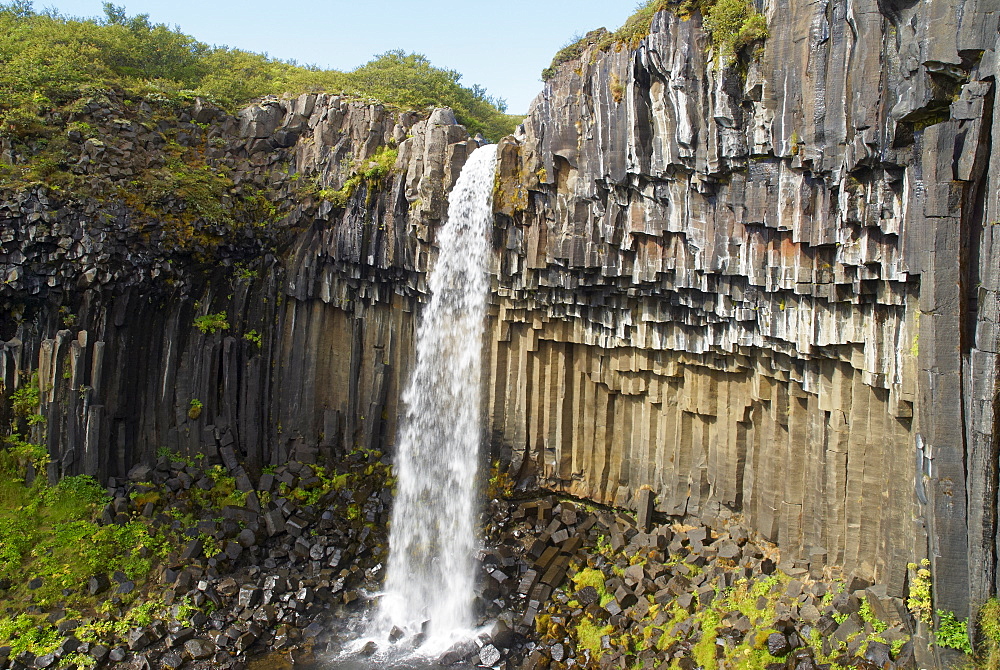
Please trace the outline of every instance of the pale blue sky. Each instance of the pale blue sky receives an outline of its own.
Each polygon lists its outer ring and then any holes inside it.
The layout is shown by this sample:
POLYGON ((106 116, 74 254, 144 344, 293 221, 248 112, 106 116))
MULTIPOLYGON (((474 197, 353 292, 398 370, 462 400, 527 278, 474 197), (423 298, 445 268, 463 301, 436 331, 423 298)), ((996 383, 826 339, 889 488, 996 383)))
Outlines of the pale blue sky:
MULTIPOLYGON (((203 42, 267 53, 273 57, 344 70, 352 69, 380 53, 397 48, 426 55, 435 66, 461 71, 463 85, 481 84, 493 96, 506 98, 510 113, 525 113, 531 100, 541 89, 540 72, 572 35, 603 26, 612 30, 620 26, 635 9, 637 0, 504 0, 500 2, 446 2, 439 0, 415 0, 280 2, 265 0, 115 0, 116 5, 124 5, 129 15, 148 13, 153 22, 175 25, 203 42)), ((101 0, 35 0, 35 10, 53 6, 68 16, 103 16, 101 0)))

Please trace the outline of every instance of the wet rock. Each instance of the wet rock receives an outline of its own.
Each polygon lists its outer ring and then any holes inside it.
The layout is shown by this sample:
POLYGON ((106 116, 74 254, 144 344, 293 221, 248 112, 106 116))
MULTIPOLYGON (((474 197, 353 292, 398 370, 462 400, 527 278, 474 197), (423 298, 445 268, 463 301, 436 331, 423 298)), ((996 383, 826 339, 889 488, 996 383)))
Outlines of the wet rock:
POLYGON ((238 606, 242 608, 251 608, 256 606, 261 600, 261 591, 256 585, 246 584, 240 588, 238 598, 238 606))
POLYGON ((891 650, 889 645, 872 639, 868 644, 864 654, 864 658, 872 662, 879 668, 885 667, 887 663, 892 663, 891 650))
POLYGON ((479 665, 490 667, 498 663, 501 658, 501 652, 492 644, 485 644, 479 651, 479 665))
POLYGON ((594 604, 599 603, 600 599, 600 595, 596 588, 591 586, 587 586, 580 589, 576 593, 576 599, 585 607, 594 604))
POLYGON ((848 615, 856 613, 860 610, 860 602, 858 598, 851 593, 845 592, 841 592, 833 598, 831 605, 838 613, 848 615))
POLYGON ((203 551, 203 542, 199 539, 194 539, 187 544, 181 555, 181 560, 190 560, 201 556, 203 551))
POLYGON ((783 633, 776 632, 770 634, 767 639, 767 645, 768 653, 773 656, 778 657, 787 655, 791 650, 791 646, 788 639, 783 633))
POLYGON ((183 645, 184 643, 193 638, 195 631, 193 628, 186 627, 178 630, 172 633, 167 636, 167 645, 170 647, 175 647, 183 645))
POLYGON ((106 646, 101 644, 96 644, 90 648, 88 655, 92 658, 99 664, 103 663, 105 659, 107 659, 110 653, 110 649, 106 646))
MULTIPOLYGON (((258 635, 252 631, 247 631, 238 636, 235 641, 235 646, 238 651, 244 652, 251 648, 253 644, 257 641, 258 635)), ((315 634, 311 634, 310 637, 315 637, 315 634)))
POLYGON ((285 524, 283 514, 277 509, 273 509, 268 511, 263 515, 264 517, 266 528, 269 536, 274 536, 285 531, 285 524))
POLYGON ((742 553, 739 546, 734 542, 724 542, 718 548, 718 557, 724 559, 739 561, 742 553))
POLYGON ((132 467, 129 471, 127 475, 128 480, 134 482, 148 482, 152 474, 152 468, 148 465, 140 463, 132 467))
POLYGON ((135 651, 139 651, 148 646, 153 641, 153 637, 150 632, 144 629, 135 629, 129 633, 126 640, 130 650, 135 651))
POLYGON ((173 652, 168 652, 162 656, 160 660, 162 667, 168 670, 176 670, 182 666, 184 662, 184 658, 179 653, 173 652))
POLYGON ((210 657, 216 652, 216 646, 207 639, 197 638, 193 638, 184 643, 184 650, 187 655, 194 660, 202 660, 210 657))
POLYGON ((646 533, 650 532, 652 525, 652 516, 654 509, 654 494, 652 490, 647 487, 641 487, 636 496, 637 514, 636 522, 638 527, 642 532, 646 533))
POLYGON ((838 625, 837 621, 832 617, 828 615, 822 615, 816 623, 816 627, 822 635, 827 636, 833 633, 837 629, 838 625))
POLYGON ((833 634, 834 637, 841 642, 846 643, 858 633, 864 629, 863 624, 856 614, 852 614, 839 625, 833 634))
POLYGON ((61 635, 64 635, 77 629, 80 625, 80 621, 76 619, 66 619, 59 622, 56 627, 57 632, 61 635))
POLYGON ((37 657, 34 662, 34 668, 48 668, 53 666, 58 661, 54 654, 48 653, 50 654, 44 654, 37 657))
POLYGON ((254 546, 257 542, 255 534, 252 530, 246 528, 241 530, 237 536, 237 541, 241 547, 246 549, 254 546))

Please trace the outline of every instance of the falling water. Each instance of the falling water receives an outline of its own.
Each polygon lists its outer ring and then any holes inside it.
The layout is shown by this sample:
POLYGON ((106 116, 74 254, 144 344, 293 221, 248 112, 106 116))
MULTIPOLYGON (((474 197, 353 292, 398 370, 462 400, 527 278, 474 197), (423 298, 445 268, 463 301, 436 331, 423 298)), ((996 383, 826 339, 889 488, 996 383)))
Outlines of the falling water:
POLYGON ((387 581, 379 612, 380 624, 414 632, 428 620, 427 647, 445 644, 471 627, 474 572, 476 480, 481 436, 481 354, 488 293, 487 257, 496 147, 489 144, 473 152, 451 192, 448 218, 439 235, 439 258, 429 277, 430 300, 425 309, 416 335, 416 363, 410 383, 403 396, 405 407, 395 466, 398 482, 391 526, 387 581))

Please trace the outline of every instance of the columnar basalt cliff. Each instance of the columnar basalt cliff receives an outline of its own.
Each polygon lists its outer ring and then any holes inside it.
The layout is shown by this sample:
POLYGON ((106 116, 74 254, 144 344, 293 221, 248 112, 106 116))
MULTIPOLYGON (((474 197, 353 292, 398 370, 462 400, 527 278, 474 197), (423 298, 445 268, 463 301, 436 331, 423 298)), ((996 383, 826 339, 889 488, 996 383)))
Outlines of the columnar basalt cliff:
MULTIPOLYGON (((931 558, 937 605, 962 615, 997 590, 996 354, 1000 280, 993 233, 1000 216, 1000 158, 992 157, 998 2, 908 4, 766 2, 770 38, 729 66, 713 53, 699 18, 660 12, 638 49, 585 53, 559 68, 533 106, 522 132, 501 141, 496 189, 494 296, 488 343, 487 415, 493 452, 518 481, 622 507, 634 506, 640 488, 651 487, 660 513, 714 520, 737 514, 780 549, 788 571, 839 569, 904 595, 909 561, 931 558)), ((37 368, 47 424, 33 428, 54 456, 49 473, 123 474, 163 446, 191 454, 235 445, 248 467, 395 443, 398 395, 411 365, 414 328, 448 192, 468 154, 478 145, 445 109, 423 117, 323 95, 260 102, 233 118, 200 103, 170 119, 115 97, 80 111, 98 137, 70 136, 71 172, 90 183, 86 198, 35 186, 6 190, 0 209, 1 374, 6 395, 37 368), (223 229, 165 195, 154 210, 105 189, 163 166, 168 143, 229 177, 234 200, 262 193, 278 208, 223 229), (229 329, 201 332, 197 318, 221 313, 229 329)), ((30 160, 18 147, 3 146, 11 163, 30 160)))
POLYGON ((591 53, 562 66, 536 101, 521 138, 504 142, 500 190, 504 229, 491 408, 496 442, 510 447, 515 471, 536 473, 546 486, 617 505, 629 505, 640 486, 654 489, 661 513, 707 516, 740 511, 764 537, 780 545, 787 564, 817 570, 831 564, 886 585, 891 595, 903 595, 908 563, 929 553, 938 606, 962 613, 996 591, 996 258, 992 240, 998 177, 991 160, 997 7, 984 3, 899 6, 847 3, 767 3, 770 37, 756 59, 726 67, 714 56, 698 21, 660 12, 647 39, 634 52, 591 53))
MULTIPOLYGON (((427 241, 443 215, 446 195, 468 153, 477 146, 448 110, 437 110, 427 119, 335 97, 308 95, 292 100, 266 101, 232 117, 201 104, 176 116, 128 104, 119 97, 94 102, 80 114, 104 140, 71 137, 69 170, 99 186, 71 196, 35 184, 8 191, 2 205, 4 330, 0 369, 7 394, 37 371, 45 423, 34 428, 34 439, 46 439, 52 458, 49 475, 82 473, 120 476, 164 447, 180 452, 216 454, 218 446, 237 445, 249 467, 285 462, 297 449, 310 457, 356 446, 375 448, 393 442, 397 396, 412 354, 412 314, 435 250, 427 241), (156 210, 121 199, 111 189, 164 166, 167 143, 199 165, 229 176, 224 198, 266 194, 276 211, 224 225, 186 214, 193 206, 178 193, 156 200, 156 210), (387 164, 373 171, 373 156, 387 164)), ((12 164, 32 160, 8 150, 12 164)))

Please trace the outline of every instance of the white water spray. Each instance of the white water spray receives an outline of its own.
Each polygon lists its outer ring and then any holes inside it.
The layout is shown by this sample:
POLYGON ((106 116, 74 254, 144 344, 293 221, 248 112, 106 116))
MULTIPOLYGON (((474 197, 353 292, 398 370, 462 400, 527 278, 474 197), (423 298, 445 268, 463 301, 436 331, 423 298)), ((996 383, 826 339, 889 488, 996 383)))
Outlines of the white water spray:
POLYGON ((424 621, 430 621, 424 648, 442 648, 471 630, 474 578, 473 554, 475 549, 476 481, 481 437, 481 357, 489 284, 487 269, 496 147, 490 144, 475 151, 467 161, 449 197, 448 218, 439 235, 439 257, 428 278, 430 297, 417 330, 415 369, 403 399, 405 406, 395 466, 398 483, 391 524, 387 581, 378 616, 381 629, 396 626, 413 634, 424 621))

